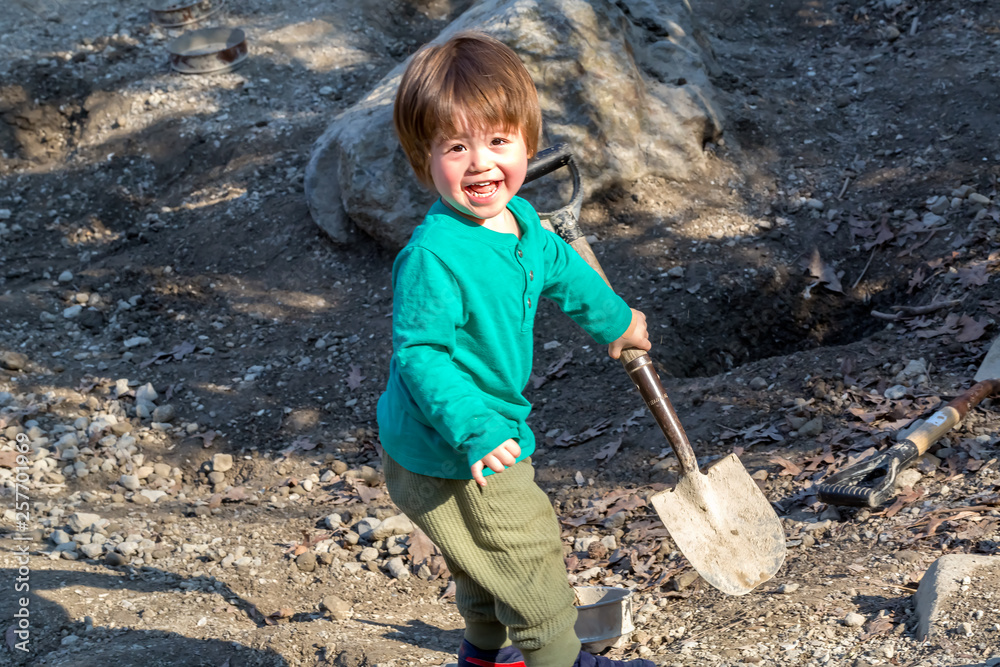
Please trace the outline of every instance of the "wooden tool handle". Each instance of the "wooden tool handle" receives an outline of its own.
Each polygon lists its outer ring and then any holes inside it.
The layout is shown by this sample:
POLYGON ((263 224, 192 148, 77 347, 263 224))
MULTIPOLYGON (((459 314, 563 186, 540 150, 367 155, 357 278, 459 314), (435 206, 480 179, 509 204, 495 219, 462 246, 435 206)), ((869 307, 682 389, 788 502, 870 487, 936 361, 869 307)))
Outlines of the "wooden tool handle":
POLYGON ((941 409, 932 414, 924 423, 905 438, 916 446, 919 455, 924 454, 933 444, 962 420, 971 408, 979 404, 983 399, 1000 391, 1000 380, 994 379, 980 381, 954 399, 941 409))
MULTIPOLYGON (((628 348, 621 351, 620 361, 676 454, 682 474, 699 472, 698 464, 690 443, 649 356, 645 351, 635 348, 628 348)), ((603 279, 610 286, 609 281, 586 238, 581 234, 569 243, 577 252, 603 279)))

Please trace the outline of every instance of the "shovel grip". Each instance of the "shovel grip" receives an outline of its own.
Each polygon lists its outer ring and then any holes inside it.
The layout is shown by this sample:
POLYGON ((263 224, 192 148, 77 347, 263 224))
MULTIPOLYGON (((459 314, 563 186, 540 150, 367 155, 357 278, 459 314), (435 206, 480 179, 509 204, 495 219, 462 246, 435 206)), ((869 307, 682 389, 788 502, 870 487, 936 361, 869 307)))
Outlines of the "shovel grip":
POLYGON ((695 473, 699 471, 697 461, 681 423, 664 389, 650 357, 644 351, 633 348, 627 351, 639 353, 632 360, 627 361, 623 352, 621 359, 623 365, 660 428, 663 432, 678 458, 681 474, 695 473))
POLYGON ((1000 390, 1000 380, 992 379, 978 382, 930 416, 923 424, 906 438, 916 446, 920 455, 924 454, 937 440, 961 421, 967 414, 969 410, 979 404, 983 399, 996 393, 1000 390))

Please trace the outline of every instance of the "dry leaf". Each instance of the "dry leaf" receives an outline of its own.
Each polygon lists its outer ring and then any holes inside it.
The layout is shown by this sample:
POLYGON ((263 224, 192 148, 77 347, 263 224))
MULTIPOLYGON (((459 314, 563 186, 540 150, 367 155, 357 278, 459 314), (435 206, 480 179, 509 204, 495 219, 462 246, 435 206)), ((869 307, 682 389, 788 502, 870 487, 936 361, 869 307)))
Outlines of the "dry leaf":
POLYGON ((18 452, 14 451, 0 451, 0 467, 9 468, 16 468, 18 452))
POLYGON ((602 460, 609 461, 616 454, 622 443, 623 439, 620 437, 613 440, 608 443, 597 452, 594 457, 595 460, 602 460))
POLYGON ((988 267, 986 263, 981 263, 968 268, 958 269, 958 281, 961 286, 966 288, 976 286, 981 286, 987 284, 989 277, 987 271, 988 267))
POLYGON ((542 376, 532 374, 531 378, 534 388, 537 389, 541 387, 550 380, 554 378, 560 378, 565 376, 567 372, 563 367, 573 358, 573 351, 568 351, 565 355, 548 367, 542 376))
POLYGON ((781 465, 783 469, 778 475, 789 475, 794 476, 799 474, 803 471, 801 467, 785 458, 779 456, 775 456, 769 460, 769 462, 781 465))
POLYGON ((840 280, 844 273, 843 271, 837 272, 831 267, 823 262, 818 249, 814 249, 811 257, 808 263, 808 270, 811 276, 823 283, 823 285, 832 291, 842 293, 843 291, 840 280))
POLYGON ((978 321, 967 315, 962 315, 957 324, 962 327, 960 332, 956 335, 955 340, 961 343, 971 342, 977 340, 983 336, 986 329, 987 321, 985 317, 978 321))
POLYGON ((361 375, 360 367, 357 365, 352 365, 346 381, 349 389, 354 390, 360 387, 361 384, 365 377, 361 375))
POLYGON ((435 551, 436 547, 427 535, 420 528, 415 528, 409 537, 408 553, 414 566, 418 566, 431 558, 435 551))
POLYGON ((577 445, 590 440, 604 433, 609 427, 611 423, 611 419, 605 419, 578 434, 574 435, 565 432, 558 437, 552 444, 557 447, 567 447, 577 445))
POLYGON ((382 488, 370 487, 361 479, 354 479, 353 484, 356 492, 361 499, 362 503, 367 504, 382 495, 382 488))

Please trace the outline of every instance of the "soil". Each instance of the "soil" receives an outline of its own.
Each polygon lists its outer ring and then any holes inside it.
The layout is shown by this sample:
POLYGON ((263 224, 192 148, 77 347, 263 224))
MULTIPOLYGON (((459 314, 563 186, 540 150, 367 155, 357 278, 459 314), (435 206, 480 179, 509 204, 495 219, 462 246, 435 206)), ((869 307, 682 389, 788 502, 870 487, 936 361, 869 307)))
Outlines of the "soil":
MULTIPOLYGON (((36 484, 30 519, 31 650, 18 651, 9 625, 5 660, 27 665, 440 665, 454 660, 462 629, 439 558, 398 540, 359 537, 358 520, 397 514, 380 483, 374 408, 387 375, 391 329, 390 254, 362 236, 348 248, 331 243, 310 219, 301 186, 310 147, 332 118, 464 9, 468 2, 230 2, 209 24, 245 27, 251 56, 235 71, 188 77, 169 71, 165 44, 184 31, 155 28, 146 13, 105 0, 71 3, 17 1, 0 20, 5 59, 0 66, 0 353, 0 406, 8 440, 34 427, 51 439, 118 410, 117 439, 133 432, 137 446, 119 462, 75 473, 68 454, 36 484), (150 542, 121 563, 55 554, 50 538, 72 512, 96 512, 115 541, 150 542), (156 503, 123 486, 121 475, 165 463, 156 503), (148 382, 175 414, 142 417, 136 395, 148 382), (218 453, 234 455, 232 470, 212 470, 218 453), (409 573, 389 567, 397 554, 409 573)), ((780 573, 746 597, 727 597, 696 578, 656 518, 647 498, 676 479, 676 460, 619 367, 550 304, 538 310, 536 378, 528 390, 540 443, 535 465, 565 527, 568 570, 578 584, 631 587, 638 630, 607 655, 649 658, 662 665, 779 664, 982 664, 997 654, 996 567, 931 639, 918 638, 911 595, 928 565, 946 553, 996 554, 1000 540, 995 403, 988 399, 934 446, 894 501, 873 510, 827 506, 816 498, 815 484, 968 387, 994 336, 1000 307, 997 266, 1000 19, 988 0, 895 0, 826 2, 705 0, 694 9, 717 60, 713 79, 726 112, 726 141, 706 145, 710 172, 697 184, 651 178, 605 190, 586 203, 580 220, 616 289, 649 317, 657 368, 703 465, 735 450, 783 519, 789 548, 780 573)), ((13 536, 3 546, 12 580, 17 569, 13 536)), ((12 584, 0 599, 8 619, 17 604, 12 584)), ((81 445, 81 458, 103 448, 96 440, 81 445)))

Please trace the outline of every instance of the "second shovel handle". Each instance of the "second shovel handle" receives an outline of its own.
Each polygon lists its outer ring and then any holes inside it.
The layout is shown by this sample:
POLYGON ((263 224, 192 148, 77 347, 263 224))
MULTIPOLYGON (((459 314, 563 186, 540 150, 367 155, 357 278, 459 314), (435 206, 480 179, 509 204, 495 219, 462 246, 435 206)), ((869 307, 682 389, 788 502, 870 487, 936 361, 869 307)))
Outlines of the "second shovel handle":
MULTIPOLYGON (((676 454, 682 475, 699 471, 698 464, 690 443, 649 356, 645 351, 635 348, 628 348, 621 351, 620 361, 635 385, 648 408, 676 454)), ((585 236, 581 235, 569 243, 572 248, 610 285, 609 281, 585 236)))

